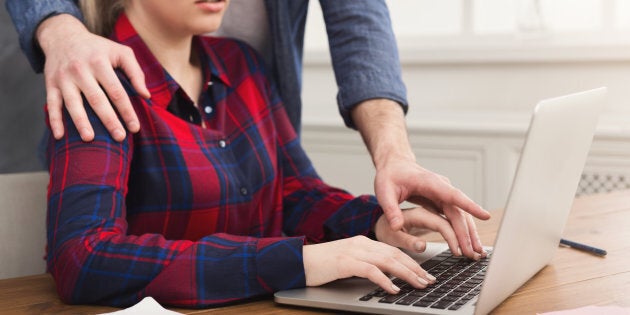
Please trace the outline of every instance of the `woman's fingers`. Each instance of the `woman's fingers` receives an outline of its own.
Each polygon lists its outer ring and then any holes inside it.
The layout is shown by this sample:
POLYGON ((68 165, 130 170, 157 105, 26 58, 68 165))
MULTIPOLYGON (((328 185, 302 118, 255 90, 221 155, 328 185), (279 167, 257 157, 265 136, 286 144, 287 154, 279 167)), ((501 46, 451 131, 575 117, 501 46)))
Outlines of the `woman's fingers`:
POLYGON ((307 285, 318 285, 338 279, 356 276, 365 278, 375 283, 388 292, 394 294, 398 291, 387 274, 404 280, 416 288, 423 288, 436 281, 434 277, 421 268, 418 263, 399 249, 381 242, 374 241, 362 236, 337 241, 313 245, 304 246, 304 262, 307 279, 307 285), (331 263, 335 268, 331 274, 331 263))

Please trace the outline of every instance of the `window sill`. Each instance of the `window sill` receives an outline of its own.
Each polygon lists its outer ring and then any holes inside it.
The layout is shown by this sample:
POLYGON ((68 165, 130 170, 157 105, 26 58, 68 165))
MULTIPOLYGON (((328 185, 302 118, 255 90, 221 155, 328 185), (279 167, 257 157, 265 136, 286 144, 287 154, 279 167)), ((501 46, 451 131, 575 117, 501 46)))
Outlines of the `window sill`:
MULTIPOLYGON (((467 36, 427 36, 397 37, 401 63, 405 65, 440 64, 490 64, 513 63, 564 63, 587 62, 625 62, 630 61, 630 34, 623 34, 619 33, 606 36, 599 34, 565 34, 559 35, 547 34, 505 35, 467 36)), ((327 48, 318 48, 312 47, 306 49, 304 61, 306 65, 315 65, 330 64, 330 56, 327 48)))

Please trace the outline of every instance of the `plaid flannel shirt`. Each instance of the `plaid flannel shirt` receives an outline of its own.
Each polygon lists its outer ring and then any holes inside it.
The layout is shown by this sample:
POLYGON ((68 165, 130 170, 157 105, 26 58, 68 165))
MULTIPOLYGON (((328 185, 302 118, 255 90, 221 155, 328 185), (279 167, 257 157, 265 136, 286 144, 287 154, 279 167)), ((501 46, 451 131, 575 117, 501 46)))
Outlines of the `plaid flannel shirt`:
POLYGON ((60 297, 68 303, 91 303, 126 307, 149 295, 167 305, 200 307, 230 302, 305 285, 302 252, 304 242, 319 242, 357 235, 368 235, 382 211, 373 196, 355 196, 322 182, 304 152, 273 87, 268 81, 261 62, 251 48, 238 41, 220 38, 194 37, 193 47, 201 58, 205 84, 197 107, 157 61, 123 14, 117 23, 111 38, 132 48, 145 73, 147 85, 152 95, 150 100, 141 99, 124 76, 119 75, 129 94, 141 124, 140 133, 130 135, 121 143, 114 141, 90 107, 85 107, 95 132, 95 140, 89 143, 82 142, 68 114, 64 111, 65 136, 59 140, 50 139, 48 149, 49 170, 47 267, 54 277, 60 297))

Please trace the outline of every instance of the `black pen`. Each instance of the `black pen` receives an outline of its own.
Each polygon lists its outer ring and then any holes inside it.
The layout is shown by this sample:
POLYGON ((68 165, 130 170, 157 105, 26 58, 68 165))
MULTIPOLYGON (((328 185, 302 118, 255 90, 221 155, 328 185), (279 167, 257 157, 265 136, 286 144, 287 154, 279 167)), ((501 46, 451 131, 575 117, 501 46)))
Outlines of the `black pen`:
POLYGON ((606 250, 579 243, 571 241, 565 239, 561 239, 560 244, 579 250, 585 251, 598 256, 604 256, 607 254, 606 250))

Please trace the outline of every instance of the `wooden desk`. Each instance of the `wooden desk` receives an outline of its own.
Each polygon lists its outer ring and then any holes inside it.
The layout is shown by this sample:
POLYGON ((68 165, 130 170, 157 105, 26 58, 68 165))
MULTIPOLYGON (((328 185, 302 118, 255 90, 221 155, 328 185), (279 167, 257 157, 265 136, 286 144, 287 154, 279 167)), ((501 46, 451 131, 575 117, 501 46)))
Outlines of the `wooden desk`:
MULTIPOLYGON (((568 239, 606 249, 608 253, 605 259, 568 248, 559 248, 552 262, 496 309, 492 314, 527 314, 580 307, 590 305, 614 305, 630 307, 630 191, 622 191, 609 194, 583 197, 576 199, 564 236, 568 239)), ((71 306, 61 303, 56 294, 52 278, 47 274, 28 277, 0 280, 0 314, 93 314, 115 311, 115 308, 92 306, 71 306)), ((333 313, 328 311, 276 305, 271 298, 224 307, 201 310, 173 309, 186 314, 322 314, 333 313)), ((495 212, 493 219, 488 222, 479 222, 479 232, 485 244, 493 242, 500 216, 500 212, 495 212)), ((434 235, 429 235, 430 239, 439 239, 434 235)), ((527 253, 523 253, 523 259, 527 259, 527 253)))

